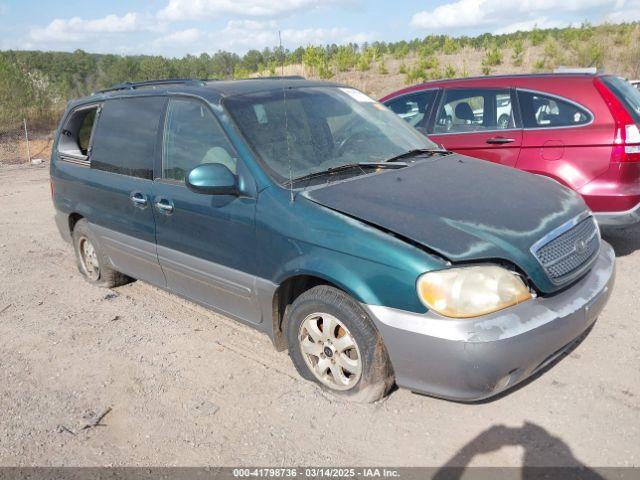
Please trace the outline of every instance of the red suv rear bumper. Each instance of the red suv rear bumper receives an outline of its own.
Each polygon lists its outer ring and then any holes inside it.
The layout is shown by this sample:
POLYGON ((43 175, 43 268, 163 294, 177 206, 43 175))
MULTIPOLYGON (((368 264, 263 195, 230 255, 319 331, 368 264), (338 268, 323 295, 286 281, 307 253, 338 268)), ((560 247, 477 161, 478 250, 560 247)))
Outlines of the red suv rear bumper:
POLYGON ((577 190, 594 213, 600 225, 605 226, 623 226, 630 225, 640 222, 640 162, 612 162, 606 172, 577 190))

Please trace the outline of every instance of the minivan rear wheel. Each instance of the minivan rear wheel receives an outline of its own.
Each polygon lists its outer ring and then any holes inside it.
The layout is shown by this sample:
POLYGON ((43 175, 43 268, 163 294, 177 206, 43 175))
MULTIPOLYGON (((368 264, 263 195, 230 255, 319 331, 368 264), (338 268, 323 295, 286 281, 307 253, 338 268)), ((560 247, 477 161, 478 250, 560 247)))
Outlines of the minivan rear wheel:
POLYGON ((381 337, 367 314, 355 300, 340 290, 326 285, 322 285, 313 288, 300 295, 287 311, 286 326, 289 354, 297 370, 302 377, 318 384, 325 390, 352 401, 361 402, 373 402, 383 398, 393 384, 393 371, 381 337))
POLYGON ((107 288, 111 288, 123 285, 132 281, 131 278, 111 268, 99 249, 99 245, 89 228, 88 223, 85 219, 81 219, 75 225, 72 234, 73 242, 78 268, 80 272, 89 283, 107 288))

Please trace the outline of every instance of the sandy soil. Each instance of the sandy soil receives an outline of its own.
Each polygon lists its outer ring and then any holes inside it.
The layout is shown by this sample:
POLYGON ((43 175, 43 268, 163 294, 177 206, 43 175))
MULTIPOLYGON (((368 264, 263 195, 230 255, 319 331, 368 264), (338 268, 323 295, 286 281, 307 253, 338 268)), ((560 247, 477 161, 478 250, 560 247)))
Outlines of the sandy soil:
POLYGON ((0 136, 0 165, 8 165, 29 164, 29 154, 31 159, 36 159, 49 160, 52 147, 54 132, 39 132, 30 134, 29 149, 27 147, 23 132, 19 131, 0 136))
POLYGON ((640 466, 640 334, 638 330, 640 249, 640 228, 608 236, 618 255, 618 279, 612 298, 592 332, 574 352, 524 387, 493 401, 475 405, 456 404, 400 390, 374 405, 347 404, 325 395, 297 375, 286 353, 275 352, 266 336, 139 281, 115 290, 98 289, 84 282, 76 270, 71 247, 61 240, 54 226, 47 167, 0 167, 0 465, 432 465, 555 465, 640 466), (101 425, 83 429, 110 407, 101 425))

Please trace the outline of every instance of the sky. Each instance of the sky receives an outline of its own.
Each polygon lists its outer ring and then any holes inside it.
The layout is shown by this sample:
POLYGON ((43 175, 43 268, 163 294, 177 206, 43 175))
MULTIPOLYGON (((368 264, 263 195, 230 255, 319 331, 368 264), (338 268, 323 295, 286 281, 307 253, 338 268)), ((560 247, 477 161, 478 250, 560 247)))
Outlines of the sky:
POLYGON ((172 57, 225 50, 242 54, 253 48, 273 47, 278 44, 278 31, 281 31, 283 46, 290 49, 311 44, 407 40, 433 33, 455 36, 480 34, 485 32, 500 33, 580 24, 586 21, 594 24, 640 20, 640 0, 431 0, 427 1, 389 0, 139 0, 122 1, 77 0, 65 1, 0 0, 0 50, 15 49, 70 51, 77 49, 98 53, 162 55, 172 57))

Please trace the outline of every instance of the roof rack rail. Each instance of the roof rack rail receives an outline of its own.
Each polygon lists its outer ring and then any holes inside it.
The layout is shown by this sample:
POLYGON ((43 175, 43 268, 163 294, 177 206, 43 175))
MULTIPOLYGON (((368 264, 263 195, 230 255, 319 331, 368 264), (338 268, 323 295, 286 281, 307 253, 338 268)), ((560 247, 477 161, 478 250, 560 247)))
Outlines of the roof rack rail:
POLYGON ((202 86, 205 84, 205 80, 196 79, 165 79, 161 80, 153 80, 137 82, 123 82, 106 89, 99 90, 92 93, 92 95, 123 90, 134 90, 140 88, 157 86, 168 85, 187 85, 202 86))
POLYGON ((594 75, 598 73, 598 67, 575 67, 559 66, 553 70, 553 74, 581 74, 594 75))

